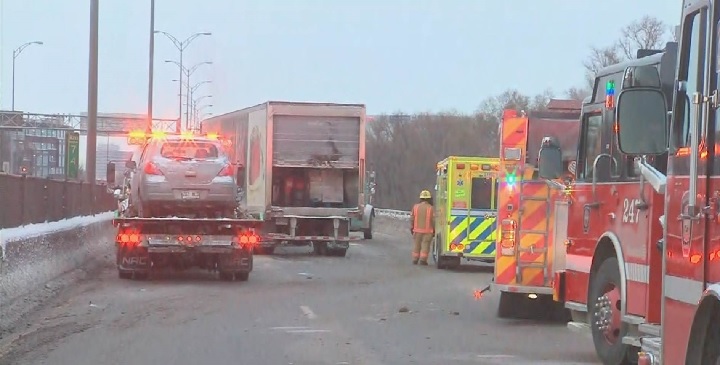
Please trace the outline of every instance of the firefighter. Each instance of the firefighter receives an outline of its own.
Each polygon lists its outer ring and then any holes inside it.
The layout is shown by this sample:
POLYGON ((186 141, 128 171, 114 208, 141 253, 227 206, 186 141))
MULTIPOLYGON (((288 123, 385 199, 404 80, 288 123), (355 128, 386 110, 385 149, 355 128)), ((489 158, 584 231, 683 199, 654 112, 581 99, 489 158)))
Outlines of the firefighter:
POLYGON ((420 202, 414 205, 412 210, 410 219, 411 225, 411 234, 413 235, 414 245, 412 254, 413 258, 413 264, 428 265, 427 261, 431 242, 434 235, 435 220, 431 193, 427 190, 423 190, 419 195, 420 202))

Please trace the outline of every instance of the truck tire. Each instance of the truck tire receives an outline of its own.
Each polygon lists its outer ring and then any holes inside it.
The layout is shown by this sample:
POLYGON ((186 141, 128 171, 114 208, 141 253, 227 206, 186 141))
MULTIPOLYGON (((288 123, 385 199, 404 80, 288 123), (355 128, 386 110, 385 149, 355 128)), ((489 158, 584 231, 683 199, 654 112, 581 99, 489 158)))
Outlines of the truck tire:
POLYGON ((598 269, 592 276, 589 293, 588 307, 590 311, 589 318, 594 345, 598 356, 603 364, 623 365, 632 363, 628 359, 632 346, 622 344, 622 338, 628 334, 628 324, 622 322, 620 310, 621 306, 621 280, 618 261, 614 256, 603 260, 598 269))
POLYGON ((312 242, 312 245, 314 254, 320 256, 327 255, 328 250, 326 242, 312 242))
POLYGON ((274 253, 275 247, 256 247, 253 252, 254 254, 261 255, 273 255, 274 253))
MULTIPOLYGON (((718 303, 714 303, 708 324, 702 349, 702 364, 715 364, 719 363, 720 359, 720 306, 718 303)), ((692 357, 689 352, 685 363, 693 363, 692 361, 697 359, 697 355, 692 357)))
POLYGON ((348 249, 346 248, 343 248, 339 249, 329 249, 327 252, 327 256, 341 257, 345 257, 348 249))
POLYGON ((369 240, 371 240, 373 237, 373 221, 374 219, 372 215, 371 216, 369 219, 369 221, 368 228, 363 231, 364 239, 369 240))
POLYGON ((228 281, 247 281, 249 278, 249 272, 236 272, 226 271, 222 271, 218 273, 221 280, 228 281))
POLYGON ((523 294, 517 293, 508 292, 500 291, 500 298, 497 311, 497 317, 504 319, 518 319, 522 318, 523 311, 525 302, 523 294))

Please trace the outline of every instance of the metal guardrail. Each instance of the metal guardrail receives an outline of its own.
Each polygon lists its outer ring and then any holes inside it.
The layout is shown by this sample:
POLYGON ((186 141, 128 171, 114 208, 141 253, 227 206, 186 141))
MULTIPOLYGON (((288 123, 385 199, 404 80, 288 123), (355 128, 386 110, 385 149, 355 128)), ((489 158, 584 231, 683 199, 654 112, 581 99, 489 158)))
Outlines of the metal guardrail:
POLYGON ((0 223, 0 229, 17 227, 29 224, 57 221, 78 216, 89 215, 115 210, 117 206, 117 202, 104 184, 91 185, 83 182, 3 174, 0 174, 0 223))
POLYGON ((389 209, 385 209, 375 208, 376 215, 388 217, 396 219, 405 220, 409 220, 410 216, 410 212, 408 211, 395 210, 389 209))

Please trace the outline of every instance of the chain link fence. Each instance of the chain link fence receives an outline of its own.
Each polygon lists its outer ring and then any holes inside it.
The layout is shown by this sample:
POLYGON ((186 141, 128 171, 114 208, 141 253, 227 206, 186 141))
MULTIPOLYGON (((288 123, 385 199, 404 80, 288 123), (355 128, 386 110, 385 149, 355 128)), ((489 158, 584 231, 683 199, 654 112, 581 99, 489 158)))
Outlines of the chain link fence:
POLYGON ((89 215, 114 210, 117 204, 112 194, 107 191, 106 185, 92 185, 84 182, 32 177, 4 174, 0 174, 0 229, 16 227, 28 224, 56 221, 77 216, 89 215))

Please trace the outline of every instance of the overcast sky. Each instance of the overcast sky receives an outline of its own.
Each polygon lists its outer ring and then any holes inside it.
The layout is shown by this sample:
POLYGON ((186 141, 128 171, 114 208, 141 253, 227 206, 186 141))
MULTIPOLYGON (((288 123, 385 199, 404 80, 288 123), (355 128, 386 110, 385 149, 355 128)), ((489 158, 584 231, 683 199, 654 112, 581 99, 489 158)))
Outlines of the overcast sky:
MULTIPOLYGON (((259 0, 156 0, 156 29, 167 31, 182 39, 196 32, 213 32, 213 36, 197 38, 185 52, 185 65, 209 60, 215 64, 198 68, 190 83, 209 79, 213 83, 199 87, 197 95, 212 94, 213 113, 218 114, 270 100, 320 101, 366 103, 371 114, 401 110, 408 112, 454 109, 472 113, 483 98, 513 87, 532 94, 549 87, 559 92, 583 82, 582 61, 591 45, 604 45, 617 39, 621 27, 647 13, 671 24, 678 24, 681 2, 677 0, 486 0, 365 0, 361 1, 259 0)), ((1 107, 10 110, 12 52, 22 43, 39 40, 45 45, 28 47, 16 60, 16 109, 39 113, 78 113, 87 110, 89 0, 1 0, 1 107)), ((149 24, 149 0, 100 0, 100 66, 99 112, 145 113, 146 109, 149 24)), ((177 66, 162 61, 178 59, 178 51, 163 35, 156 36, 155 117, 177 118, 177 66)))

